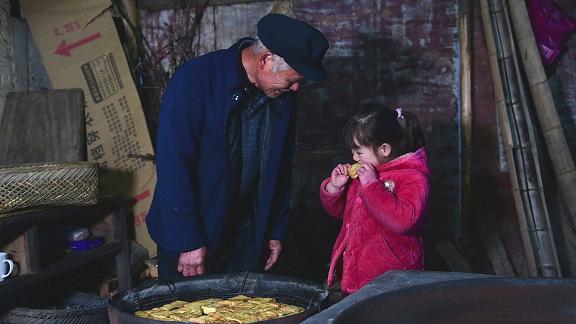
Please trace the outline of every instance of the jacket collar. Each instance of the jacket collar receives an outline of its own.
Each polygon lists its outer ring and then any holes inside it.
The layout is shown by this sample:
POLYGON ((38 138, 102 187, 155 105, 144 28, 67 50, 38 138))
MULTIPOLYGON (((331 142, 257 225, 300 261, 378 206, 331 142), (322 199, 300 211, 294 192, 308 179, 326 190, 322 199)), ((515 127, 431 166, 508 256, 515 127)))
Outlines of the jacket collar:
POLYGON ((382 164, 376 167, 376 171, 381 172, 388 171, 396 169, 404 169, 408 168, 417 169, 427 174, 429 173, 426 149, 422 147, 414 152, 407 153, 392 160, 388 162, 382 164))
POLYGON ((232 100, 237 102, 245 98, 246 96, 253 97, 263 96, 263 92, 250 83, 248 77, 241 60, 241 54, 243 49, 253 44, 256 40, 250 37, 246 37, 239 40, 228 49, 229 55, 233 55, 233 61, 235 66, 228 69, 233 75, 234 81, 230 90, 232 100))

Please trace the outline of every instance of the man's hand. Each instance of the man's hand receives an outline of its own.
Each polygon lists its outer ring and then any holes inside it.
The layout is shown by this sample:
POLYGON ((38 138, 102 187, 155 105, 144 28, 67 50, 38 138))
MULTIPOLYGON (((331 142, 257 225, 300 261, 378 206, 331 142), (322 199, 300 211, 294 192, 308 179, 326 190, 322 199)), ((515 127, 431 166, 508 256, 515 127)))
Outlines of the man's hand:
POLYGON ((178 266, 177 270, 183 274, 183 276, 190 276, 201 275, 206 273, 206 265, 205 267, 206 260, 206 256, 208 251, 206 247, 201 247, 201 248, 188 252, 181 253, 179 259, 178 266))
POLYGON ((277 240, 270 240, 268 246, 270 250, 270 254, 266 262, 265 269, 265 271, 267 271, 272 268, 272 267, 277 261, 282 249, 282 246, 281 241, 277 240))

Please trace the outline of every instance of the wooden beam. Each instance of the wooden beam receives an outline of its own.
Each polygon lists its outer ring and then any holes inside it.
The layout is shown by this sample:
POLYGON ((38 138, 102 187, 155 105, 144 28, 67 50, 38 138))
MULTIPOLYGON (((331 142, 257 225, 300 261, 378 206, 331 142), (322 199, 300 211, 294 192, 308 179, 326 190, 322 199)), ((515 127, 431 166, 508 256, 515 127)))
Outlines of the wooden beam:
POLYGON ((470 273, 474 272, 473 269, 460 253, 457 249, 451 242, 447 241, 440 241, 435 247, 435 249, 440 255, 452 272, 463 272, 470 273))
POLYGON ((473 3, 469 0, 460 0, 459 6, 460 64, 460 96, 461 118, 461 134, 462 138, 461 145, 462 156, 461 161, 461 209, 460 218, 455 223, 455 238, 459 238, 462 234, 462 224, 470 220, 472 216, 471 210, 472 198, 472 186, 471 182, 473 154, 472 147, 473 147, 472 138, 473 128, 472 85, 472 29, 473 13, 472 15, 473 3))
POLYGON ((507 276, 517 276, 513 263, 510 256, 507 251, 497 224, 495 215, 491 213, 483 213, 483 216, 479 211, 475 218, 475 223, 479 236, 489 258, 496 275, 507 276))
MULTIPOLYGON (((137 0, 137 5, 138 9, 155 10, 173 9, 201 5, 204 3, 204 0, 137 0)), ((274 2, 269 0, 210 0, 207 6, 220 6, 236 4, 245 3, 270 2, 274 2)))
POLYGON ((29 34, 26 22, 18 18, 8 17, 10 35, 11 39, 10 40, 12 52, 12 62, 13 66, 12 70, 13 76, 13 86, 12 91, 16 91, 29 90, 28 52, 28 36, 29 34))
POLYGON ((33 226, 9 244, 1 248, 13 256, 13 259, 18 266, 18 271, 17 275, 21 275, 37 273, 40 268, 40 257, 38 253, 39 246, 38 245, 38 226, 33 226))
POLYGON ((86 139, 84 105, 84 97, 81 89, 67 89, 65 90, 9 92, 6 97, 6 107, 0 123, 0 163, 5 164, 56 162, 73 162, 86 160, 86 139))
POLYGON ((49 78, 37 48, 26 22, 20 18, 8 17, 8 32, 10 37, 8 41, 10 54, 10 62, 12 74, 12 83, 9 91, 40 90, 52 89, 49 78))
POLYGON ((5 96, 8 91, 12 91, 13 87, 12 86, 13 78, 11 70, 12 69, 11 38, 9 19, 10 5, 9 0, 0 0, 0 44, 2 44, 0 47, 0 73, 2 74, 0 77, 0 118, 1 120, 5 104, 5 96))
POLYGON ((121 249, 115 257, 116 265, 116 273, 118 280, 118 288, 120 292, 124 292, 132 287, 132 281, 130 265, 130 244, 127 235, 126 212, 124 205, 114 211, 114 216, 113 220, 114 226, 114 237, 120 244, 121 249))

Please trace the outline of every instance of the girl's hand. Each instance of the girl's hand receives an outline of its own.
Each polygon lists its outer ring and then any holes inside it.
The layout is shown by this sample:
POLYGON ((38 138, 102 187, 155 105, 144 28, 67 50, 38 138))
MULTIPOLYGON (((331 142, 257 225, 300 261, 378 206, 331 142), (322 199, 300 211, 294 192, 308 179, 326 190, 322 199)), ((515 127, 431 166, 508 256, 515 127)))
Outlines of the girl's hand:
POLYGON ((326 188, 327 191, 333 193, 341 190, 343 186, 347 183, 349 178, 348 171, 350 164, 338 164, 333 170, 331 174, 331 180, 328 184, 326 188))
POLYGON ((369 163, 363 163, 361 167, 357 170, 358 177, 362 185, 365 186, 374 182, 378 181, 374 167, 369 163))

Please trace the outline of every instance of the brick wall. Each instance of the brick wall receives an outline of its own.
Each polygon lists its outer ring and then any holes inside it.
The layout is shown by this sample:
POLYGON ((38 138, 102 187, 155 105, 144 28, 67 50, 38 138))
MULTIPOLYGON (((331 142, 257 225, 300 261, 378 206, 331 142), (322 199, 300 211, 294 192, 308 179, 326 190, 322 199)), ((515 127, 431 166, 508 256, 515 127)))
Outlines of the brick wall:
POLYGON ((455 220, 459 217, 458 194, 459 169, 458 146, 458 111, 457 6, 454 1, 441 0, 373 1, 346 1, 305 0, 293 2, 294 15, 313 24, 326 34, 331 45, 325 62, 330 76, 322 84, 308 84, 302 90, 299 97, 298 153, 296 167, 298 174, 297 191, 303 192, 303 201, 297 201, 302 208, 296 210, 305 215, 295 215, 318 227, 310 241, 319 236, 328 240, 335 234, 326 232, 339 228, 328 221, 317 218, 328 217, 322 212, 318 199, 318 187, 322 179, 328 176, 335 164, 351 159, 350 153, 344 149, 341 139, 341 129, 354 104, 369 99, 383 102, 392 106, 400 105, 409 111, 416 113, 420 120, 426 136, 431 170, 431 193, 427 223, 424 230, 429 259, 435 265, 433 246, 443 238, 452 238, 455 220))

